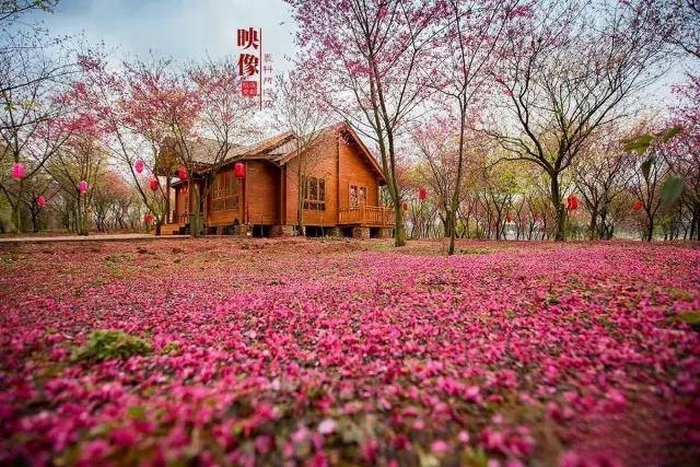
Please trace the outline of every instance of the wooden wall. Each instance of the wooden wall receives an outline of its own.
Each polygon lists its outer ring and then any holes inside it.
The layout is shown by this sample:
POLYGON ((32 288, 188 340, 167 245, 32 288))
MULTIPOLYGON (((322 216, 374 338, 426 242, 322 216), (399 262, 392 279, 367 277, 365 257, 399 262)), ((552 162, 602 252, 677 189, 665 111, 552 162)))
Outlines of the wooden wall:
MULTIPOLYGON (((176 212, 176 215, 180 215, 187 211, 188 191, 185 189, 187 185, 180 185, 176 191, 176 196, 175 203, 173 208, 176 212)), ((179 223, 181 219, 175 219, 175 223, 179 223)))
MULTIPOLYGON (((335 226, 338 219, 337 178, 338 150, 337 139, 331 131, 318 140, 307 152, 305 157, 307 170, 305 175, 325 179, 326 191, 326 211, 304 210, 304 224, 311 226, 335 226)), ((296 225, 297 221, 299 184, 298 180, 299 158, 294 158, 287 164, 286 179, 287 196, 285 201, 286 215, 283 223, 289 225, 296 225)))
POLYGON ((246 161, 245 196, 249 224, 264 225, 275 225, 280 223, 280 214, 278 209, 280 197, 280 184, 279 169, 269 162, 263 161, 246 161))
MULTIPOLYGON (((243 208, 242 183, 234 178, 235 187, 238 191, 238 207, 234 209, 214 211, 212 209, 212 189, 209 190, 209 194, 207 196, 207 224, 215 226, 220 225, 232 225, 237 218, 239 223, 243 223, 243 208)), ((219 174, 233 174, 233 165, 228 165, 221 168, 219 174)))
POLYGON ((345 209, 350 207, 350 186, 353 185, 367 187, 367 195, 366 206, 379 206, 379 183, 378 176, 374 170, 370 167, 370 164, 362 154, 360 149, 354 142, 348 143, 341 137, 339 143, 340 164, 339 165, 339 176, 340 208, 345 209))
MULTIPOLYGON (((355 143, 336 136, 335 132, 328 132, 306 153, 307 166, 306 175, 325 179, 325 211, 304 209, 304 224, 311 226, 335 226, 338 221, 338 209, 346 209, 350 207, 350 185, 367 188, 367 206, 379 206, 379 180, 378 176, 355 143)), ((246 183, 239 185, 239 209, 234 210, 211 212, 211 202, 207 200, 208 216, 207 223, 211 225, 231 225, 236 218, 242 223, 269 225, 296 225, 297 213, 298 176, 299 158, 293 158, 282 171, 272 163, 261 160, 246 161, 246 183)), ((187 196, 182 189, 177 191, 177 212, 184 212, 187 196)), ((223 171, 233 171, 233 164, 224 167, 223 171)))

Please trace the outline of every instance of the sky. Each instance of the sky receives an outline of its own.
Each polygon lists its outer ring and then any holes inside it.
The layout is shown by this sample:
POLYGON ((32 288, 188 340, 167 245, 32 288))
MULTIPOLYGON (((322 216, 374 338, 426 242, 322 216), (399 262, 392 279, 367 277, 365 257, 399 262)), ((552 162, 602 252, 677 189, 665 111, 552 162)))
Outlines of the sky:
MULTIPOLYGON (((291 17, 291 8, 281 0, 60 0, 53 14, 36 13, 52 35, 83 35, 88 44, 104 42, 105 48, 115 60, 138 57, 147 60, 150 53, 157 57, 172 58, 182 62, 204 58, 208 55, 215 60, 230 55, 236 60, 240 51, 236 43, 236 29, 252 27, 263 28, 263 52, 272 54, 273 74, 279 74, 291 68, 285 57, 291 58, 295 53, 294 36, 296 25, 291 17)), ((675 98, 670 94, 671 86, 686 79, 687 66, 678 63, 667 75, 645 92, 641 101, 643 105, 652 109, 663 109, 675 98)))
POLYGON ((185 62, 191 59, 203 58, 208 55, 215 59, 230 55, 237 56, 236 29, 252 27, 263 28, 263 52, 272 54, 273 67, 275 74, 285 70, 290 66, 284 63, 284 56, 292 56, 295 52, 293 38, 295 28, 289 7, 281 0, 60 0, 53 14, 41 13, 40 17, 52 35, 74 35, 83 34, 88 43, 104 42, 107 51, 117 47, 117 54, 123 58, 135 55, 147 60, 149 54, 185 62))

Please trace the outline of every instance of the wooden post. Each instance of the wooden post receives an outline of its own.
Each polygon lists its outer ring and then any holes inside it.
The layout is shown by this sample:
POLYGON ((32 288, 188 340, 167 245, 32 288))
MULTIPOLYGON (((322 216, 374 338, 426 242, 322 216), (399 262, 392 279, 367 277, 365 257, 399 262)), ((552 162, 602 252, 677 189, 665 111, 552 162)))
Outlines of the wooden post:
POLYGON ((248 224, 249 220, 248 204, 247 189, 247 179, 250 175, 248 170, 247 163, 244 163, 245 167, 245 176, 242 180, 243 186, 243 196, 244 218, 244 224, 248 224))

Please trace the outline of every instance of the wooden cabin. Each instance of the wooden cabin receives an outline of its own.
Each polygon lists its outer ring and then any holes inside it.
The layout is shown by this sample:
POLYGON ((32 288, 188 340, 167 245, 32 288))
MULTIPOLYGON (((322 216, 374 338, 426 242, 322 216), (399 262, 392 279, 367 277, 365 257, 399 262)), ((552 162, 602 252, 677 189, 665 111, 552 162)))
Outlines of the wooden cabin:
POLYGON ((302 220, 307 235, 342 235, 363 238, 392 236, 394 216, 393 209, 381 206, 379 189, 385 182, 381 168, 352 128, 345 124, 339 124, 321 130, 309 143, 309 138, 299 139, 290 132, 278 135, 251 146, 234 146, 211 177, 212 168, 207 168, 207 146, 203 143, 197 152, 202 163, 196 161, 198 169, 185 181, 177 181, 172 184, 175 194, 174 199, 173 222, 162 229, 163 234, 189 232, 193 200, 188 194, 193 188, 200 199, 205 233, 229 233, 262 236, 293 235, 298 232, 299 190, 302 191, 301 207, 303 211, 302 220), (236 163, 244 164, 245 176, 239 179, 234 172, 236 163), (300 150, 306 141, 307 150, 300 150))

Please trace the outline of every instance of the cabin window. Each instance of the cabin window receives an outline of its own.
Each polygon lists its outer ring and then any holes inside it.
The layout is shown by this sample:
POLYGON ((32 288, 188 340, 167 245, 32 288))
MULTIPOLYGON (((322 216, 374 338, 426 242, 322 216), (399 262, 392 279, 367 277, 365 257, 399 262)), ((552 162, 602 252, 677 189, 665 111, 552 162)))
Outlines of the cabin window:
POLYGON ((359 206, 366 205, 367 199, 367 187, 352 185, 350 187, 350 208, 356 208, 359 206))
POLYGON ((217 211, 234 210, 238 208, 238 181, 235 177, 233 172, 218 173, 211 188, 211 211, 217 211))
POLYGON ((306 210, 316 210, 325 211, 326 207, 326 192, 325 179, 314 177, 304 177, 303 190, 303 208, 306 210))

